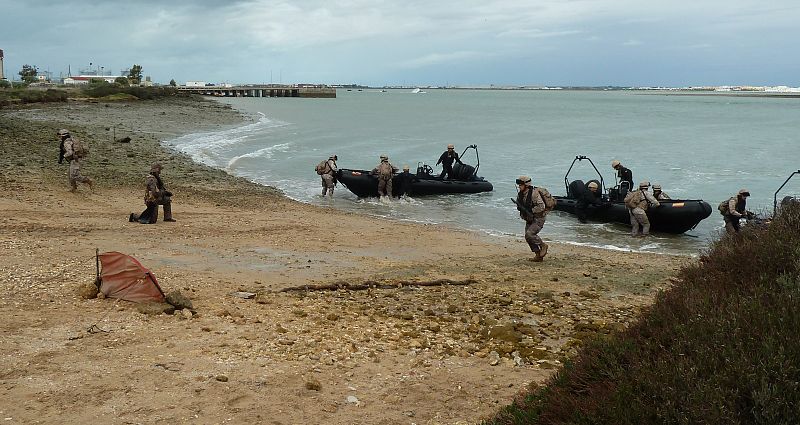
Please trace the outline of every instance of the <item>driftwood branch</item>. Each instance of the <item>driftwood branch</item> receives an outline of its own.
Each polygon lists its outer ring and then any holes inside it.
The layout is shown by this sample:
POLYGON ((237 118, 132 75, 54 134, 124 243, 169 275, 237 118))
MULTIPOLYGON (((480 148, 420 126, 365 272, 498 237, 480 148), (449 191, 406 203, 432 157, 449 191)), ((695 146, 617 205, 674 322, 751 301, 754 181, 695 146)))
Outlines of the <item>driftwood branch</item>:
POLYGON ((463 286, 478 283, 473 279, 469 279, 457 281, 448 279, 440 279, 431 281, 406 281, 388 282, 366 281, 362 283, 352 283, 343 281, 335 282, 330 284, 312 285, 306 285, 283 288, 277 292, 310 291, 324 291, 347 290, 387 289, 397 289, 406 286, 428 287, 433 286, 443 286, 447 285, 458 286, 463 286))

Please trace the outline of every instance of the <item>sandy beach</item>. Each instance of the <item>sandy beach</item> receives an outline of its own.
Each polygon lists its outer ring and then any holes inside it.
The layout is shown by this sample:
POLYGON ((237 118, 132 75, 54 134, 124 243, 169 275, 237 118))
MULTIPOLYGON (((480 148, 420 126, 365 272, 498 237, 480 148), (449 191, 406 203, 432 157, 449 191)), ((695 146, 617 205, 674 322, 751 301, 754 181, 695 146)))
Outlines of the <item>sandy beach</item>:
POLYGON ((0 110, 0 182, 5 193, 0 202, 0 328, 0 416, 4 423, 104 423, 437 424, 476 423, 508 403, 527 385, 541 385, 580 345, 581 339, 623 328, 669 284, 675 271, 691 258, 618 252, 553 243, 545 263, 533 263, 524 239, 506 239, 439 226, 391 221, 293 202, 277 191, 192 162, 190 158, 163 148, 159 142, 183 134, 238 125, 251 119, 218 102, 194 99, 109 103, 74 102, 0 110), (130 253, 155 273, 166 293, 177 290, 192 299, 195 314, 146 314, 130 302, 80 298, 78 288, 95 280, 94 249, 130 253), (128 214, 143 210, 144 178, 155 160, 165 165, 161 176, 172 193, 175 223, 129 224, 128 214), (97 181, 94 192, 84 186, 75 194, 68 192, 67 164, 59 164, 55 132, 66 127, 91 147, 83 172, 97 181), (280 291, 290 287, 343 284, 380 284, 368 290, 280 291), (258 294, 249 300, 233 295, 236 291, 258 294), (112 137, 131 137, 131 143, 113 143, 112 137), (449 279, 451 285, 415 286, 449 279))

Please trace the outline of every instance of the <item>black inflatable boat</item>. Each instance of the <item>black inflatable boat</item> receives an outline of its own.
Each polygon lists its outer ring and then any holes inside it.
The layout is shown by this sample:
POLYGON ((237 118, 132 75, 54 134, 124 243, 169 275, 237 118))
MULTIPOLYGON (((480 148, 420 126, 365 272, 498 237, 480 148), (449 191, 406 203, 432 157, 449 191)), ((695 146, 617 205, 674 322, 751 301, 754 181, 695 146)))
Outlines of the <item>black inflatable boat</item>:
MULTIPOLYGON (((420 163, 417 167, 416 173, 411 173, 410 179, 399 173, 395 174, 392 181, 393 189, 393 196, 398 197, 406 192, 411 196, 421 196, 445 194, 476 193, 492 191, 494 186, 482 177, 477 176, 479 161, 477 150, 477 145, 470 145, 464 150, 475 149, 477 163, 475 167, 465 164, 456 163, 453 167, 454 179, 444 179, 435 174, 430 166, 420 163), (407 180, 410 187, 405 187, 407 180)), ((342 169, 337 172, 337 180, 359 197, 378 197, 377 188, 378 184, 377 177, 370 174, 369 170, 342 169)))
MULTIPOLYGON (((602 176, 588 157, 577 155, 565 177, 567 196, 555 196, 557 202, 555 209, 577 215, 576 208, 577 201, 587 189, 588 182, 595 181, 600 189, 600 205, 594 205, 586 210, 586 217, 587 221, 604 222, 615 222, 623 224, 630 224, 630 218, 628 210, 623 201, 628 190, 626 186, 610 188, 606 193, 602 176), (581 180, 569 181, 569 174, 576 161, 588 160, 599 176, 600 180, 590 180, 585 183, 581 180)), ((651 231, 678 234, 683 233, 694 228, 699 222, 710 216, 712 209, 708 203, 702 200, 678 199, 659 201, 660 207, 648 209, 647 214, 651 224, 651 231)))

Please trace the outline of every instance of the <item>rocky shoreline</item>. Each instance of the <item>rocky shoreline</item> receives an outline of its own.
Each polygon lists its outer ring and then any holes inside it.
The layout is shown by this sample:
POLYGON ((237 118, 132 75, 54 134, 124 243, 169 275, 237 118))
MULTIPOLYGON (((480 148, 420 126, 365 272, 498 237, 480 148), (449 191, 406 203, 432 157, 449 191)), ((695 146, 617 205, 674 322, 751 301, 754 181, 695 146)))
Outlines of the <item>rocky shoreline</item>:
POLYGON ((0 397, 10 402, 0 412, 11 423, 267 422, 276 423, 474 423, 510 401, 524 386, 542 383, 587 338, 627 326, 687 259, 636 253, 610 255, 608 251, 555 244, 545 263, 529 263, 525 244, 436 226, 400 223, 301 204, 283 197, 280 192, 196 163, 160 145, 160 141, 191 132, 242 124, 248 118, 220 103, 194 99, 172 99, 160 101, 50 105, 0 111, 1 181, 9 196, 0 201, 2 324, 0 397), (133 254, 156 273, 165 289, 179 290, 191 298, 197 314, 147 315, 130 303, 80 298, 75 289, 94 279, 94 247, 133 254), (176 195, 173 209, 178 222, 145 226, 126 222, 128 212, 140 209, 143 178, 153 161, 164 163, 164 179, 176 195), (59 164, 55 131, 64 126, 89 143, 92 152, 84 172, 98 181, 96 192, 67 193, 65 166, 59 164), (368 290, 280 291, 291 286, 345 284, 367 286, 368 290), (389 223, 402 242, 388 248, 376 242, 389 223), (453 246, 452 251, 431 254, 425 246, 453 246), (465 284, 408 285, 443 280, 465 284), (113 141, 114 137, 131 137, 130 144, 113 141), (101 332, 85 331, 95 323, 101 332))

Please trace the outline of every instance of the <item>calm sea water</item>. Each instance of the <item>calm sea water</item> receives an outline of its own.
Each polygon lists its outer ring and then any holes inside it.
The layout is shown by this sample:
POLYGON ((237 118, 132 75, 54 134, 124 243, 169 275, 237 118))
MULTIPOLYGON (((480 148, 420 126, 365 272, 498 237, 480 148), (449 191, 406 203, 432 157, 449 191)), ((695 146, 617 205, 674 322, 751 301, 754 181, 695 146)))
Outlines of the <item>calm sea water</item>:
MULTIPOLYGON (((628 92, 432 90, 416 95, 407 90, 339 90, 335 99, 238 98, 222 99, 237 109, 258 116, 255 123, 218 132, 190 134, 166 143, 204 163, 282 190, 290 197, 304 202, 397 219, 444 224, 493 234, 522 237, 523 224, 509 198, 516 195, 515 177, 522 174, 532 176, 535 185, 547 187, 554 195, 565 194, 565 174, 576 154, 590 156, 610 186, 615 177, 609 163, 615 158, 633 170, 635 182, 646 179, 659 184, 674 198, 705 199, 715 211, 694 230, 684 235, 658 235, 645 239, 630 239, 627 226, 612 224, 580 224, 573 216, 551 213, 542 234, 544 239, 613 249, 686 254, 697 254, 723 226, 715 205, 745 187, 751 191, 748 208, 755 211, 771 209, 775 190, 800 166, 800 99, 646 95, 628 92), (462 196, 427 197, 382 203, 374 199, 360 200, 339 184, 332 201, 320 198, 320 179, 313 170, 317 162, 337 153, 340 168, 372 169, 386 153, 395 166, 410 165, 413 171, 420 161, 433 166, 448 143, 454 143, 459 154, 468 144, 478 144, 481 175, 494 184, 495 192, 462 196)), ((584 160, 570 173, 570 180, 597 178, 594 169, 584 160)), ((783 189, 786 194, 800 194, 800 176, 783 189)), ((471 150, 463 159, 474 166, 477 160, 471 150)))

